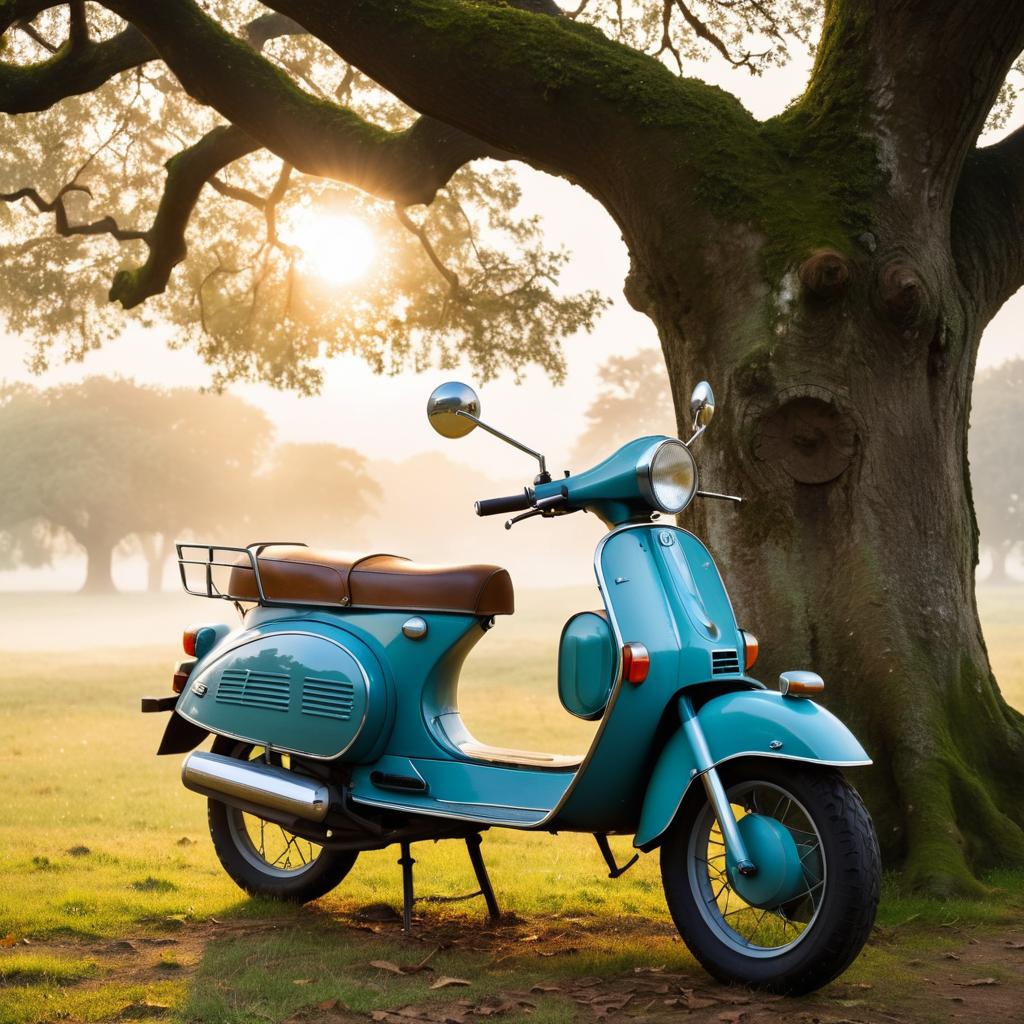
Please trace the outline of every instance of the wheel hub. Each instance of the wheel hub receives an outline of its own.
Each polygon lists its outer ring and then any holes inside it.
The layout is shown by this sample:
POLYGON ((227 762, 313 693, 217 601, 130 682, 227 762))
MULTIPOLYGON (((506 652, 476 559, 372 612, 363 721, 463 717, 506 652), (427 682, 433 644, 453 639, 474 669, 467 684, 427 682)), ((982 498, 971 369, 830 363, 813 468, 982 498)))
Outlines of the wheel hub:
POLYGON ((805 889, 800 852, 791 832, 774 818, 750 812, 739 820, 737 825, 747 850, 757 869, 756 873, 748 875, 741 874, 730 853, 726 853, 726 869, 732 888, 747 904, 762 909, 774 909, 791 900, 805 889))

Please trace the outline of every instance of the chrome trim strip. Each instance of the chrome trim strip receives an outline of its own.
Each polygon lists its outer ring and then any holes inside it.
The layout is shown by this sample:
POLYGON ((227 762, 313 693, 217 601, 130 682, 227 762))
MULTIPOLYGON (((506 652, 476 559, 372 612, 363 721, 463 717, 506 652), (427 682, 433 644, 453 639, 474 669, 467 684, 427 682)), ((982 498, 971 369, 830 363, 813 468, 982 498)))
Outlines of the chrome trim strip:
MULTIPOLYGON (((524 830, 532 830, 540 827, 550 818, 550 814, 543 816, 535 822, 510 822, 506 820, 446 812, 442 813, 429 809, 407 804, 369 799, 353 794, 351 798, 354 803, 391 810, 399 810, 424 816, 441 818, 448 820, 456 820, 524 830)), ((481 805, 493 807, 495 805, 481 805)))
POLYGON ((223 730, 215 730, 183 713, 179 706, 176 711, 181 717, 206 731, 240 741, 263 746, 269 751, 273 751, 292 754, 320 761, 332 761, 344 755, 361 735, 369 713, 370 685, 368 676, 362 664, 353 652, 341 642, 317 633, 298 630, 288 630, 261 634, 247 639, 223 652, 213 661, 204 667, 202 671, 196 678, 198 680, 223 659, 247 645, 270 637, 293 636, 303 636, 323 640, 339 648, 352 658, 359 669, 365 695, 363 714, 355 733, 349 743, 336 754, 328 755, 321 755, 273 744, 268 740, 239 735, 223 730))

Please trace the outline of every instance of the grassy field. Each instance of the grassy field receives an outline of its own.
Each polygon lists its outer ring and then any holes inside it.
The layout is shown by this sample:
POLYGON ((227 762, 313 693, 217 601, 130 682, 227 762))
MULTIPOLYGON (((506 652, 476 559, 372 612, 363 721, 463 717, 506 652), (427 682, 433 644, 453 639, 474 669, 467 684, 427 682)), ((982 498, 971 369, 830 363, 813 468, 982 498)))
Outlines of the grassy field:
MULTIPOLYGON (((736 1024, 778 1018, 778 1004, 712 985, 679 942, 664 907, 656 857, 644 857, 636 868, 612 883, 591 838, 490 832, 483 847, 506 919, 486 928, 480 901, 419 904, 416 935, 403 937, 392 910, 401 904, 396 851, 363 854, 343 886, 311 907, 296 909, 245 899, 219 868, 207 837, 204 801, 181 789, 178 758, 153 757, 164 718, 137 714, 139 694, 167 692, 181 624, 212 609, 176 595, 85 600, 72 596, 2 595, 0 602, 4 656, 0 680, 0 1024, 64 1020, 97 1021, 159 1019, 213 1022, 382 1020, 410 1024, 423 1020, 589 1021, 609 1015, 653 1019, 665 1014, 736 1024), (433 987, 444 976, 470 983, 433 987)), ((904 896, 889 879, 877 935, 844 979, 785 1011, 821 1020, 1013 1019, 1024 995, 1024 951, 1011 944, 1024 938, 1024 877, 1005 875, 990 879, 999 897, 979 903, 940 904, 904 896), (925 985, 942 1013, 920 1015, 920 993, 925 985)), ((577 589, 524 596, 521 612, 488 635, 472 658, 463 681, 464 714, 479 738, 508 745, 570 751, 584 749, 594 728, 563 713, 551 685, 557 627, 569 612, 593 605, 595 594, 577 589)), ((1024 709, 1023 588, 981 592, 982 608, 991 655, 1009 700, 1024 709)), ((476 888, 464 847, 455 842, 414 846, 418 893, 453 897, 476 888)))

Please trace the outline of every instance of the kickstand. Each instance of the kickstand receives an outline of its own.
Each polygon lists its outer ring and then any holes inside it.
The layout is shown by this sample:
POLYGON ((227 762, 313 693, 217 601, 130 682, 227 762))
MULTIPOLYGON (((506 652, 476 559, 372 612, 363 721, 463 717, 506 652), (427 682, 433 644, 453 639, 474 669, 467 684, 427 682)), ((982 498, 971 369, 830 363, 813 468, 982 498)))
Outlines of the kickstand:
POLYGON ((484 896, 490 920, 497 921, 500 917, 500 911, 481 852, 482 836, 477 833, 466 837, 467 850, 480 888, 480 894, 484 896))
POLYGON ((620 868, 616 863, 606 835, 604 834, 593 834, 601 853, 609 869, 609 878, 614 879, 619 877, 631 868, 639 859, 639 854, 635 854, 627 863, 620 868))
POLYGON ((413 881, 413 873, 412 869, 415 862, 410 853, 410 846, 408 842, 401 842, 401 857, 398 862, 402 866, 403 889, 403 931, 407 934, 411 932, 412 922, 412 913, 414 900, 413 881))

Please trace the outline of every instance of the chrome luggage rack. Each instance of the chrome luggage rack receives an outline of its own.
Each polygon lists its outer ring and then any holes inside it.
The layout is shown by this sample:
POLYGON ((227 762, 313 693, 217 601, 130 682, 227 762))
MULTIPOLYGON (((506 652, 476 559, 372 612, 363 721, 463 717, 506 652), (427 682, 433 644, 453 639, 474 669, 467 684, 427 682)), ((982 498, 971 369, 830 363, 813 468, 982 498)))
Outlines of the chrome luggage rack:
POLYGON ((304 542, 284 541, 271 542, 259 542, 240 547, 207 544, 177 543, 175 547, 183 589, 191 595, 240 602, 253 602, 251 592, 242 595, 230 592, 224 580, 218 581, 215 577, 215 570, 227 570, 218 574, 229 581, 232 571, 240 569, 252 571, 260 605, 272 605, 280 603, 267 598, 260 572, 258 557, 266 548, 278 546, 307 547, 304 542), (191 581, 189 567, 198 566, 200 570, 191 570, 191 581), (248 560, 247 565, 241 558, 248 560), (201 578, 197 583, 196 576, 201 578))

